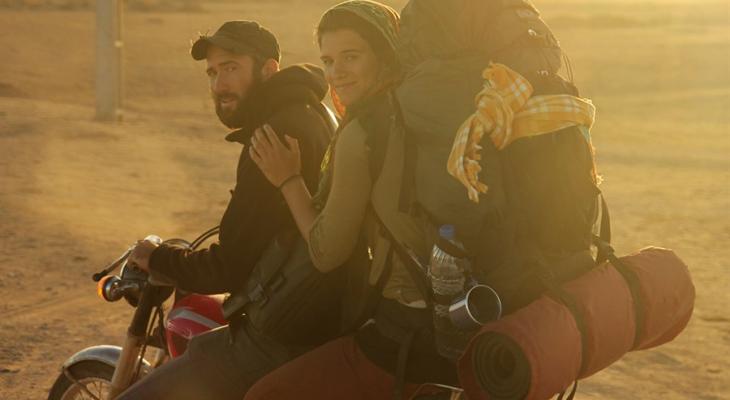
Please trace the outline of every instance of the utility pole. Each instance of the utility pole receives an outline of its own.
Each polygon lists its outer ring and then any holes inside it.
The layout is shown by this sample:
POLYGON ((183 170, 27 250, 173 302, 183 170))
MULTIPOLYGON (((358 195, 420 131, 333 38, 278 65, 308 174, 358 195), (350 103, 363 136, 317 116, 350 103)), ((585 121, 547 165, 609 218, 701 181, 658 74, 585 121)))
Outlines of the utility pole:
POLYGON ((117 121, 121 119, 121 109, 123 102, 123 76, 122 59, 123 52, 122 29, 123 0, 96 0, 96 80, 95 84, 96 92, 96 119, 104 121, 117 121))

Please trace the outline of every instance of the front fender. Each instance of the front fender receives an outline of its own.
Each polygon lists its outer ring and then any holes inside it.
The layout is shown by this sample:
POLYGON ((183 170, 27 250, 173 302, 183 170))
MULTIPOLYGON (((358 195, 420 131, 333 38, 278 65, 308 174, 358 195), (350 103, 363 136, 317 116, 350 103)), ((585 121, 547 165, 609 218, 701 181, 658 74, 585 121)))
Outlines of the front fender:
MULTIPOLYGON (((122 348, 118 346, 106 345, 97 345, 82 350, 73 355, 64 362, 62 369, 67 369, 83 361, 96 361, 101 362, 115 368, 122 351, 122 348)), ((145 375, 152 370, 151 364, 146 360, 142 359, 142 371, 140 371, 140 375, 145 375)))

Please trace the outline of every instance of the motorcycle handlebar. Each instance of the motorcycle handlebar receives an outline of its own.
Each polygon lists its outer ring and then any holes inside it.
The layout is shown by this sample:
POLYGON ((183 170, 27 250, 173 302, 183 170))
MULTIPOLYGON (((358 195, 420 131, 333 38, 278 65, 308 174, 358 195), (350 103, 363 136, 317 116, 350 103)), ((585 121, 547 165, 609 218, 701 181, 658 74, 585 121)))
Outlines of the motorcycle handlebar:
MULTIPOLYGON (((165 244, 181 247, 194 250, 196 248, 204 241, 210 237, 218 233, 220 227, 216 226, 216 227, 209 229, 191 243, 183 239, 173 238, 163 241, 158 235, 148 235, 144 240, 152 242, 158 245, 165 244)), ((98 282, 125 262, 133 251, 136 245, 136 244, 129 247, 120 257, 113 261, 102 270, 92 275, 93 282, 98 282)))
POLYGON ((95 282, 99 282, 103 278, 118 267, 124 262, 125 262, 133 250, 135 246, 131 246, 118 258, 111 263, 101 271, 93 275, 92 278, 95 282))

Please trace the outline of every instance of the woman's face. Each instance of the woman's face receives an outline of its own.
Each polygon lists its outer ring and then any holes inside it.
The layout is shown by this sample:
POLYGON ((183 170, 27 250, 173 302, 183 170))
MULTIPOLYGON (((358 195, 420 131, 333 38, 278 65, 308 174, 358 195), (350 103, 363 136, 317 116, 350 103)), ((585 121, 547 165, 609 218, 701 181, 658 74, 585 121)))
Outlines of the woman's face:
POLYGON ((378 82, 379 63, 370 45, 358 34, 351 30, 344 29, 326 32, 320 36, 320 57, 324 66, 325 76, 330 86, 334 89, 342 104, 347 107, 356 101, 361 99, 374 91, 378 82))

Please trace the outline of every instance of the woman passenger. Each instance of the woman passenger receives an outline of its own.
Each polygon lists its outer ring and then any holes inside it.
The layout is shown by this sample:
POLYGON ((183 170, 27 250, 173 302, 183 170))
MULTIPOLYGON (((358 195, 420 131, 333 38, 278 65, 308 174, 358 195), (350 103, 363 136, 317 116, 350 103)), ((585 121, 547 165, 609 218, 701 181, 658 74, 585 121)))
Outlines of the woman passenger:
MULTIPOLYGON (((357 0, 342 3, 325 12, 317 28, 316 35, 325 72, 336 105, 344 107, 344 119, 335 138, 319 191, 313 199, 300 176, 299 151, 295 140, 285 136, 286 147, 269 127, 257 132, 251 152, 252 157, 267 178, 282 191, 302 235, 308 242, 313 263, 323 273, 342 266, 353 253, 363 232, 367 233, 376 259, 382 242, 369 207, 372 187, 369 131, 363 128, 364 119, 388 99, 388 91, 399 78, 395 51, 399 16, 391 7, 370 1, 357 0)), ((355 334, 335 340, 296 359, 265 377, 248 392, 246 400, 273 399, 374 399, 393 398, 394 394, 410 396, 418 390, 421 383, 434 382, 454 385, 457 381, 454 363, 437 354, 432 334, 432 316, 403 265, 397 259, 385 282, 374 323, 363 326, 355 334)), ((397 257, 389 254, 386 263, 397 257)))

